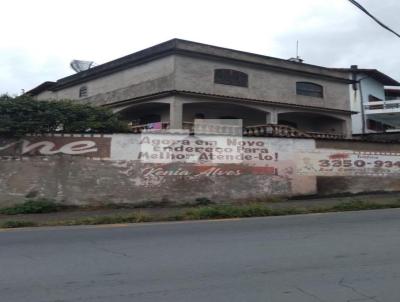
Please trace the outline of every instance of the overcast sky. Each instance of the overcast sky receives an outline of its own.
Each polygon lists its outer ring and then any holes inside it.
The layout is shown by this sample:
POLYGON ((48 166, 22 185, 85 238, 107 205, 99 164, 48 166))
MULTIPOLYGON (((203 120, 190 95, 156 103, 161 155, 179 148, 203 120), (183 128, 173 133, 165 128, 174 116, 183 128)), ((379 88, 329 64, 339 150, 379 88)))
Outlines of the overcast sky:
MULTIPOLYGON (((100 64, 173 38, 180 38, 225 47, 283 58, 295 56, 296 40, 300 40, 300 55, 307 63, 334 67, 348 67, 353 64, 366 68, 376 68, 400 81, 400 39, 380 27, 346 0, 249 0, 245 1, 229 0, 204 0, 200 1, 178 0, 96 0, 2 0, 0 6, 2 14, 0 20, 1 35, 0 50, 0 93, 20 94, 21 89, 28 90, 47 80, 53 81, 73 73, 69 66, 71 59, 92 60, 100 64)), ((400 32, 400 0, 358 0, 371 12, 395 30, 400 32)))

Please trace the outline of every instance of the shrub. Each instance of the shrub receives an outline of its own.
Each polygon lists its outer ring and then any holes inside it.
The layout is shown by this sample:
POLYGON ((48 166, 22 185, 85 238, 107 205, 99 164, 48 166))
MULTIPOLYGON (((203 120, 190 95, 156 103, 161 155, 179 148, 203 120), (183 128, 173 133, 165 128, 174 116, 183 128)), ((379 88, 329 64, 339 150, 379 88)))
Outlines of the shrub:
POLYGON ((130 223, 149 222, 154 220, 154 218, 143 213, 132 213, 134 214, 122 215, 100 216, 98 216, 81 218, 73 220, 65 221, 61 221, 56 224, 60 225, 90 225, 111 224, 130 223))
POLYGON ((209 199, 205 197, 200 197, 195 199, 195 205, 203 206, 213 204, 213 202, 209 199))
POLYGON ((42 198, 44 199, 33 200, 29 200, 21 204, 16 205, 11 207, 0 209, 0 213, 2 214, 9 215, 26 214, 41 213, 46 213, 55 212, 59 210, 60 206, 59 206, 52 201, 47 199, 42 198))
POLYGON ((0 228, 16 228, 29 227, 33 227, 38 225, 34 222, 30 221, 7 221, 0 224, 0 228))
POLYGON ((70 100, 48 101, 38 101, 29 96, 25 95, 15 97, 11 97, 7 95, 0 95, 0 135, 15 136, 21 136, 28 133, 36 134, 52 132, 79 133, 89 132, 96 133, 129 132, 128 124, 120 120, 118 116, 109 109, 101 107, 96 107, 86 104, 80 104, 70 100))
POLYGON ((382 209, 387 208, 391 205, 385 204, 380 204, 374 203, 364 202, 360 200, 354 200, 352 201, 344 202, 336 205, 332 207, 333 212, 334 211, 352 211, 372 209, 382 209))
POLYGON ((226 205, 222 205, 208 206, 191 209, 186 212, 185 216, 190 219, 204 219, 227 218, 245 217, 262 216, 266 216, 271 215, 271 209, 264 206, 255 204, 239 206, 226 205))

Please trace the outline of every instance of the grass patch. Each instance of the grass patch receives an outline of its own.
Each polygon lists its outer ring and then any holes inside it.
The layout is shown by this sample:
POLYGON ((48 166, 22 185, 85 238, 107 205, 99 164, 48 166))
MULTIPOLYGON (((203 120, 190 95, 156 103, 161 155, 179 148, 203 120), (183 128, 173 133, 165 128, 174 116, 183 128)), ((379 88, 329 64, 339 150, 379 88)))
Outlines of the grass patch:
MULTIPOLYGON (((112 224, 169 221, 195 220, 252 217, 278 216, 303 214, 351 211, 372 210, 390 208, 400 208, 400 200, 385 203, 372 201, 367 202, 357 199, 337 203, 332 206, 328 206, 312 208, 302 208, 291 206, 289 202, 287 207, 277 208, 265 203, 253 203, 238 205, 224 204, 199 206, 180 211, 166 212, 162 214, 149 214, 141 212, 104 216, 95 216, 59 221, 40 222, 22 221, 7 221, 0 224, 0 228, 16 228, 21 227, 44 226, 79 225, 89 225, 112 224)), ((47 211, 59 210, 53 202, 48 208, 46 203, 39 203, 40 206, 32 206, 32 202, 13 207, 11 213, 48 213, 47 211)))
POLYGON ((18 204, 14 206, 0 209, 0 214, 10 215, 25 214, 42 213, 46 213, 57 212, 60 208, 60 206, 55 203, 51 200, 42 198, 44 199, 30 200, 29 200, 21 204, 18 204))
POLYGON ((183 214, 184 219, 194 220, 205 219, 237 218, 242 217, 253 217, 276 216, 287 215, 300 214, 307 213, 304 209, 295 208, 277 209, 272 209, 264 205, 260 204, 249 204, 241 206, 225 205, 220 205, 194 208, 187 211, 183 214))
POLYGON ((88 217, 70 220, 54 222, 49 223, 44 225, 50 226, 59 225, 70 225, 68 226, 77 225, 94 225, 109 224, 132 223, 148 222, 155 221, 155 217, 151 216, 141 213, 133 213, 135 214, 123 215, 101 216, 88 217))
POLYGON ((366 202, 358 200, 353 200, 351 201, 346 201, 330 207, 325 207, 308 209, 302 208, 283 208, 273 209, 265 205, 256 203, 242 206, 228 205, 219 205, 194 208, 187 211, 182 215, 182 220, 220 219, 225 218, 256 217, 274 216, 293 215, 315 213, 342 212, 351 211, 372 210, 394 208, 400 208, 400 201, 389 203, 380 203, 366 202))
POLYGON ((0 224, 0 228, 14 228, 31 227, 37 226, 39 225, 34 222, 30 221, 6 221, 0 224))
POLYGON ((395 208, 400 208, 400 202, 382 203, 365 202, 360 200, 352 200, 354 201, 349 201, 340 203, 334 206, 329 209, 331 211, 339 212, 346 211, 351 211, 370 210, 380 209, 395 208))

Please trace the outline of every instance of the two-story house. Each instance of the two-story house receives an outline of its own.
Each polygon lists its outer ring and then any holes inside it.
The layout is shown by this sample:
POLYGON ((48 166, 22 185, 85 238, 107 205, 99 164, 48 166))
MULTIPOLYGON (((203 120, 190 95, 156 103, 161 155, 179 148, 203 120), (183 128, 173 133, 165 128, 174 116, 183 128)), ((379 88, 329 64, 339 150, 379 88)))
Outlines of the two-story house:
POLYGON ((302 63, 177 39, 174 39, 58 80, 54 82, 46 82, 27 92, 38 100, 53 99, 70 99, 99 106, 106 106, 121 114, 132 126, 133 132, 138 132, 149 124, 156 124, 163 128, 181 129, 191 127, 195 119, 241 119, 246 130, 263 131, 262 127, 269 125, 279 125, 273 129, 298 129, 300 133, 309 136, 338 138, 351 136, 352 132, 349 87, 354 81, 347 74, 340 70, 302 63))

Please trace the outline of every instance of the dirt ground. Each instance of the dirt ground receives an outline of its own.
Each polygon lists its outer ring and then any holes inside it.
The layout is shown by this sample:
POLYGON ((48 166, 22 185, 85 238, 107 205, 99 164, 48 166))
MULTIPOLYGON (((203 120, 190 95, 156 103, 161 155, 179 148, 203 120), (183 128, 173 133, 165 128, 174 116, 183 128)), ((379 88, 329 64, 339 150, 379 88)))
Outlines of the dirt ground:
MULTIPOLYGON (((85 218, 102 217, 118 215, 141 214, 155 216, 172 216, 184 212, 191 207, 169 207, 167 208, 103 208, 71 209, 54 213, 34 214, 4 215, 0 214, 0 224, 7 221, 30 221, 38 223, 48 223, 60 221, 67 221, 85 218)), ((400 203, 400 191, 399 193, 381 194, 376 194, 360 195, 344 197, 318 198, 300 199, 296 199, 263 203, 272 209, 286 209, 299 208, 303 209, 320 208, 329 208, 344 202, 357 201, 371 202, 380 204, 391 203, 400 203)))

